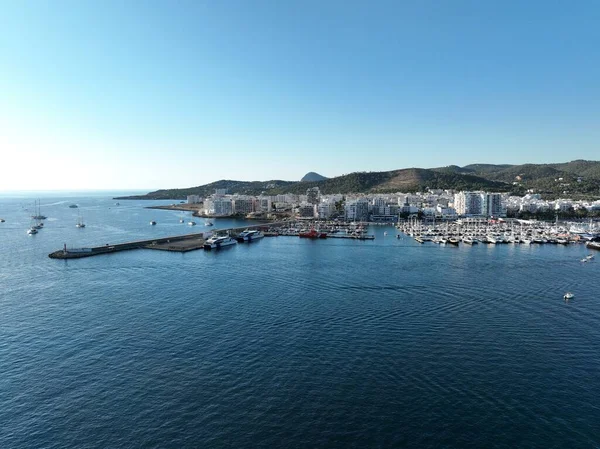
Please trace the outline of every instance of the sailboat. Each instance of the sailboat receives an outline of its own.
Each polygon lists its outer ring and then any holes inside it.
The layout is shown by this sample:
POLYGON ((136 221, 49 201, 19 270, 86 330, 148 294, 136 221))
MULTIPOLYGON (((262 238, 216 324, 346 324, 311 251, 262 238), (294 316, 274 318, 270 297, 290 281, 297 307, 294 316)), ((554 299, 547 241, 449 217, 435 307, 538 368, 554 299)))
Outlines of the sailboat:
POLYGON ((36 220, 43 220, 47 218, 47 217, 41 214, 41 209, 40 200, 37 200, 36 205, 37 208, 36 213, 32 218, 36 220))
POLYGON ((78 222, 77 220, 76 227, 79 228, 84 228, 86 226, 81 217, 81 215, 78 216, 78 222))

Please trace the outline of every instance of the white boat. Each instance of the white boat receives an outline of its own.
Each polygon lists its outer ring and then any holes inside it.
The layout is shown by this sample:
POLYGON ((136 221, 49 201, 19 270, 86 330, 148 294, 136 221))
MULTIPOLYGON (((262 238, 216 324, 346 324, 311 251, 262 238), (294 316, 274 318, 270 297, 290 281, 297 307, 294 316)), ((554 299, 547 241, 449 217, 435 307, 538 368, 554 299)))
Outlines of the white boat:
POLYGON ((239 242, 252 242, 252 241, 260 239, 264 237, 264 235, 261 231, 257 230, 245 230, 238 235, 237 240, 239 242))
POLYGON ((565 293, 563 297, 565 300, 572 299, 574 296, 574 294, 570 292, 566 292, 568 293, 565 293))
POLYGON ((462 239, 463 243, 471 245, 476 244, 478 243, 476 239, 475 241, 471 236, 464 236, 462 239))
POLYGON ((600 242, 590 241, 586 243, 586 247, 589 249, 591 249, 600 250, 600 242))
POLYGON ((0 219, 0 223, 4 223, 5 221, 5 219, 1 218, 0 219))
POLYGON ((594 259, 594 255, 592 254, 590 254, 585 257, 587 258, 585 259, 590 260, 594 259))
POLYGON ((36 228, 35 227, 31 227, 27 232, 27 234, 32 235, 37 234, 38 232, 36 228))
POLYGON ((219 249, 228 246, 237 244, 237 241, 229 236, 213 236, 206 241, 204 245, 204 249, 219 249))
POLYGON ((213 223, 209 221, 206 221, 205 224, 205 226, 213 226, 213 223))
POLYGON ((179 221, 179 223, 184 223, 185 221, 182 217, 179 221))
POLYGON ((156 221, 152 220, 154 221, 150 221, 150 225, 156 225, 157 224, 156 221))
POLYGON ((195 221, 192 221, 188 222, 188 225, 191 226, 195 226, 196 224, 196 222, 195 221))

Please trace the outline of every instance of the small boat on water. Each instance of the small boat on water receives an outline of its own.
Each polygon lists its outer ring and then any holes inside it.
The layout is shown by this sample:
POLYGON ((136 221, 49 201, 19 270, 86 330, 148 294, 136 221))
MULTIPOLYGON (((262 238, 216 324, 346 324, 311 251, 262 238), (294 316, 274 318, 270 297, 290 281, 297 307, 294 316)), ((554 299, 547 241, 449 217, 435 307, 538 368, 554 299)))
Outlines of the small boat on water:
POLYGON ((179 223, 184 223, 185 221, 182 217, 179 221, 179 223))
POLYGON ((204 249, 208 250, 215 249, 219 249, 224 247, 233 245, 237 244, 237 241, 229 236, 213 236, 206 241, 204 245, 204 249))
POLYGON ((590 260, 594 259, 594 255, 592 254, 590 254, 585 257, 587 258, 585 259, 590 260))
POLYGON ((150 220, 150 225, 155 225, 158 223, 156 221, 152 220, 151 222, 150 220))
POLYGON ((5 219, 1 218, 0 219, 0 223, 4 223, 5 221, 5 219))
POLYGON ((191 226, 195 226, 196 224, 196 222, 195 221, 192 221, 188 222, 188 225, 191 226))
POLYGON ((590 241, 586 242, 586 246, 589 250, 590 249, 600 250, 600 242, 596 241, 590 241))
POLYGON ((37 234, 38 232, 38 231, 35 227, 31 227, 27 232, 27 234, 32 235, 37 234))
POLYGON ((213 223, 209 221, 206 221, 205 224, 205 226, 213 226, 213 223))
POLYGON ((568 300, 574 298, 574 294, 570 292, 568 292, 564 294, 563 298, 566 300, 568 300))
POLYGON ((78 205, 74 204, 72 204, 67 207, 71 208, 78 208, 78 205))

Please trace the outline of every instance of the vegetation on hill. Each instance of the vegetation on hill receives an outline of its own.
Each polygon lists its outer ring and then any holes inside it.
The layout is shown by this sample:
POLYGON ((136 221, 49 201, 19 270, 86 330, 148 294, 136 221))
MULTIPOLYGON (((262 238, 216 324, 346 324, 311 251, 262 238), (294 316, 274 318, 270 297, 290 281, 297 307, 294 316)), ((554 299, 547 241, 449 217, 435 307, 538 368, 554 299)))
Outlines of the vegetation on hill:
POLYGON ((308 188, 319 187, 323 194, 375 193, 424 191, 428 189, 481 190, 513 193, 522 195, 530 191, 543 194, 545 198, 567 197, 575 199, 587 197, 600 197, 600 162, 577 160, 568 163, 511 165, 473 164, 464 167, 450 166, 431 169, 412 168, 381 172, 357 172, 316 181, 302 181, 298 182, 277 180, 258 182, 223 180, 200 186, 183 189, 168 189, 155 191, 145 195, 130 197, 124 197, 120 199, 169 199, 178 200, 185 199, 187 195, 195 194, 205 197, 213 193, 217 189, 227 189, 228 193, 255 195, 264 194, 273 195, 287 193, 304 194, 308 188))

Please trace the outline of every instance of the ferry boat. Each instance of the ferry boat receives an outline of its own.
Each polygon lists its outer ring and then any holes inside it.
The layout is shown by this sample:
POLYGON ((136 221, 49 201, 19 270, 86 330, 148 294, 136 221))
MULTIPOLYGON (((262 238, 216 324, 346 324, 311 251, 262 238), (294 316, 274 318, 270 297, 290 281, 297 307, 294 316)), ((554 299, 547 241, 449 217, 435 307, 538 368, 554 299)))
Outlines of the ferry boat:
POLYGON ((215 249, 219 249, 227 246, 234 245, 238 242, 229 236, 213 236, 206 241, 204 245, 204 249, 208 250, 215 249))
POLYGON ((257 230, 245 230, 238 235, 237 240, 239 242, 252 242, 252 241, 260 239, 264 237, 264 235, 261 231, 257 230))

